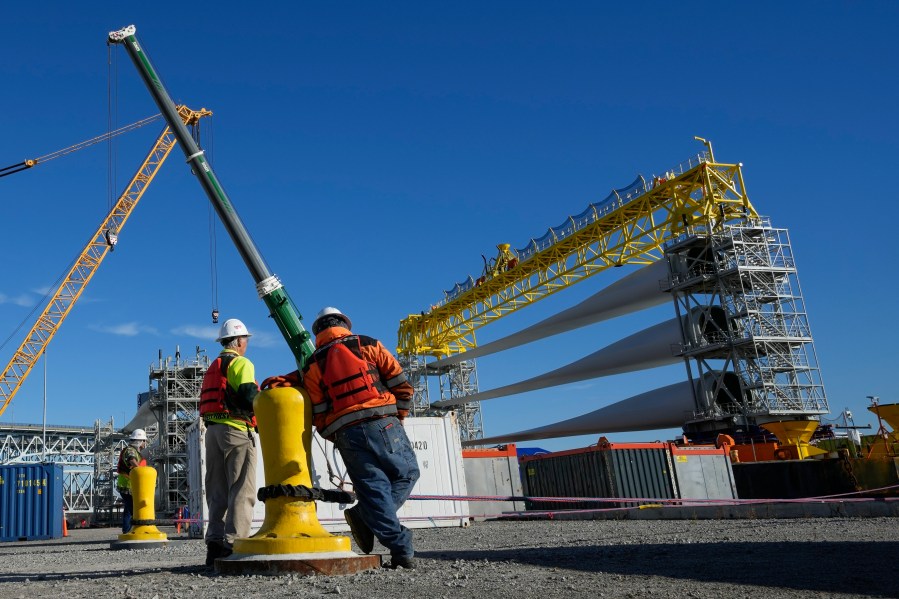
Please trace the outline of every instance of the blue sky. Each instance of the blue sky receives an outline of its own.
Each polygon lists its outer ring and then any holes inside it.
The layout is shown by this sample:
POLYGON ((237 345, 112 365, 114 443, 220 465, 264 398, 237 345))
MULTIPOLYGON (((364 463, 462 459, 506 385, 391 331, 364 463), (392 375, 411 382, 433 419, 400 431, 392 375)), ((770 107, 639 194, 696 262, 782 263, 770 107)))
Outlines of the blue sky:
MULTIPOLYGON (((212 135, 205 138, 216 172, 266 260, 308 320, 322 305, 337 305, 351 316, 358 332, 378 337, 394 349, 399 320, 439 300, 455 282, 478 273, 499 242, 519 246, 641 174, 658 174, 702 150, 694 135, 711 139, 719 162, 743 162, 748 194, 759 212, 790 232, 832 418, 848 406, 859 424, 874 424, 865 396, 899 402, 895 320, 897 278, 890 227, 899 217, 893 180, 899 155, 896 70, 899 5, 893 2, 621 3, 613 7, 597 3, 271 3, 257 11, 222 6, 194 14, 182 3, 57 3, 38 10, 20 3, 6 7, 0 28, 3 132, 2 167, 105 133, 110 117, 119 127, 157 112, 122 48, 109 66, 106 33, 132 23, 175 100, 214 111, 212 135)), ((119 246, 103 265, 49 347, 47 366, 48 422, 87 425, 113 417, 119 425, 131 418, 157 353, 192 355, 198 345, 214 355, 208 201, 176 148, 121 233, 119 246)), ((44 291, 66 270, 108 211, 109 177, 118 196, 152 145, 162 126, 152 125, 118 139, 112 156, 105 143, 0 180, 6 254, 0 297, 0 361, 5 365, 31 324, 15 332, 44 291)), ((685 378, 683 365, 591 381, 482 403, 485 434, 494 435, 552 423, 685 378)), ((489 389, 556 368, 673 315, 667 306, 478 360, 479 387, 489 389)), ((256 293, 252 279, 219 224, 217 236, 218 305, 223 317, 241 317, 255 334, 250 352, 260 378, 293 369, 293 360, 256 293)), ((479 331, 482 344, 572 305, 611 282, 611 276, 599 275, 479 331)), ((41 422, 44 386, 40 362, 0 421, 41 422)), ((614 441, 670 438, 672 431, 610 435, 614 441)), ((533 443, 555 449, 588 445, 595 437, 533 443)))

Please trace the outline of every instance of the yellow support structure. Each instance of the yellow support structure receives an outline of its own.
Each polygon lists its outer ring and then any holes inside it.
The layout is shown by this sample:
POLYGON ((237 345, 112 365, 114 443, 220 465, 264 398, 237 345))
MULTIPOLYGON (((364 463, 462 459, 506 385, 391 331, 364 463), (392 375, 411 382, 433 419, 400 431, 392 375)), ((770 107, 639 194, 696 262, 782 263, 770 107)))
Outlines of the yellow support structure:
MULTIPOLYGON (((123 193, 87 244, 47 303, 44 309, 0 376, 0 416, 4 412, 18 390, 99 267, 111 247, 111 235, 118 235, 136 205, 177 142, 173 133, 166 127, 123 193)), ((194 111, 184 106, 179 106, 178 111, 185 124, 194 125, 200 118, 213 114, 207 110, 194 111)))
POLYGON ((804 459, 814 456, 824 455, 828 452, 811 445, 809 442, 820 423, 816 420, 794 420, 790 421, 781 421, 764 423, 759 425, 776 436, 781 446, 774 454, 779 459, 804 459))
POLYGON ((423 314, 411 315, 400 322, 397 352, 402 355, 428 355, 439 358, 476 348, 475 331, 489 323, 607 269, 628 264, 647 264, 662 258, 662 245, 685 233, 716 229, 729 222, 759 217, 746 194, 740 164, 715 163, 710 143, 700 139, 709 148, 705 158, 681 174, 670 173, 664 178, 657 178, 650 184, 643 183, 644 192, 631 199, 616 198, 611 209, 605 205, 580 223, 571 218, 572 227, 566 228, 564 235, 507 270, 501 270, 466 291, 423 314))
POLYGON ((136 522, 128 532, 118 536, 119 541, 167 541, 167 535, 159 530, 152 522, 155 520, 155 493, 157 474, 155 468, 148 466, 137 466, 130 471, 130 477, 133 494, 133 509, 134 521, 136 522))

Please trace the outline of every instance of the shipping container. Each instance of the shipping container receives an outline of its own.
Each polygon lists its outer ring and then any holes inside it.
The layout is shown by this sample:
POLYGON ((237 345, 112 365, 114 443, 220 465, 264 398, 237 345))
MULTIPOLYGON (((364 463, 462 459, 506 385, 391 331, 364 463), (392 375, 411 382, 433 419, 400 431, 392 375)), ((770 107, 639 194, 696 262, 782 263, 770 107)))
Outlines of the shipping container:
MULTIPOLYGON (((588 448, 521 457, 522 475, 526 495, 530 497, 569 497, 665 499, 732 499, 737 497, 737 488, 727 448, 710 446, 678 446, 672 443, 609 443, 605 442, 588 448)), ((593 509, 611 507, 631 507, 649 502, 559 502, 530 500, 526 502, 530 510, 593 509)), ((689 500, 677 503, 690 504, 689 500)))
POLYGON ((0 541, 17 541, 62 538, 64 513, 63 500, 63 466, 59 464, 21 464, 0 466, 0 541))
MULTIPOLYGON (((670 446, 677 484, 678 497, 684 499, 733 499, 738 497, 734 475, 729 453, 729 445, 718 448, 711 446, 679 446, 672 444, 670 446)), ((691 505, 690 501, 684 501, 680 505, 691 505)))
MULTIPOLYGON (((416 454, 421 475, 413 491, 413 495, 462 496, 467 494, 458 426, 453 413, 443 417, 409 417, 404 420, 405 430, 416 454)), ((400 520, 409 528, 468 526, 469 520, 468 502, 459 500, 408 500, 399 512, 400 520)), ((190 489, 188 510, 191 517, 202 521, 206 512, 204 483, 205 469, 205 428, 195 422, 187 431, 189 469, 188 480, 190 489)), ((345 473, 342 460, 334 445, 314 434, 312 445, 312 486, 323 488, 334 488, 329 476, 329 468, 339 478, 345 473)), ((317 502, 317 517, 322 526, 331 532, 344 532, 349 530, 342 513, 348 505, 323 502, 317 502)), ((257 436, 257 488, 266 487, 262 452, 257 436)), ((265 514, 265 503, 257 501, 251 531, 255 532, 261 527, 265 514)), ((190 537, 199 538, 205 534, 205 521, 188 527, 190 537)))
MULTIPOLYGON (((656 498, 677 498, 677 485, 668 443, 602 443, 586 448, 525 457, 521 458, 525 492, 528 497, 656 498)), ((528 510, 592 509, 612 507, 635 506, 645 502, 560 502, 527 500, 528 510)))
MULTIPOLYGON (((523 493, 516 447, 513 443, 494 448, 463 450, 462 454, 465 473, 466 486, 470 496, 510 496, 521 497, 523 493)), ((476 519, 483 519, 506 512, 518 512, 526 509, 523 501, 474 501, 469 502, 469 514, 476 519)))

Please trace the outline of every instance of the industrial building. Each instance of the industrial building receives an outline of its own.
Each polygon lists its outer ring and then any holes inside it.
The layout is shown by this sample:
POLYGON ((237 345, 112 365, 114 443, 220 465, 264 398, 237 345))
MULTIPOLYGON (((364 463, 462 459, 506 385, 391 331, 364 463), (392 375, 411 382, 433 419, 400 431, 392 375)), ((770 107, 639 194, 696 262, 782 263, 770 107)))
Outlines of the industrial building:
POLYGON ((45 432, 41 425, 0 425, 0 464, 58 463, 63 465, 63 501, 69 519, 76 522, 85 517, 94 524, 117 523, 121 509, 120 498, 115 488, 116 468, 119 453, 126 443, 130 432, 137 428, 145 429, 150 439, 148 461, 158 471, 156 505, 158 513, 171 516, 189 502, 187 428, 197 420, 200 388, 210 360, 198 347, 194 356, 184 359, 177 348, 174 356, 164 357, 160 349, 157 361, 150 365, 148 390, 138 394, 136 415, 125 425, 118 429, 112 421, 96 421, 94 428, 48 425, 45 432))
MULTIPOLYGON (((463 445, 470 446, 582 434, 680 427, 694 439, 707 442, 724 433, 739 442, 754 435, 771 435, 796 448, 794 457, 805 457, 819 415, 829 412, 787 231, 758 215, 744 190, 741 165, 716 162, 709 142, 704 151, 658 177, 640 177, 518 249, 503 243, 478 277, 469 277, 446 292, 443 300, 400 323, 398 355, 415 390, 413 414, 420 417, 455 411, 463 445), (609 405, 574 419, 485 439, 479 401, 559 384, 679 362, 686 364, 687 380, 609 405), (665 302, 673 307, 674 319, 635 334, 568 366, 493 390, 479 390, 475 358, 665 302), (591 299, 522 331, 479 347, 474 341, 474 330, 608 269, 635 264, 643 268, 597 292, 591 299), (436 380, 436 399, 432 401, 429 385, 436 380)), ((74 513, 92 512, 97 521, 110 521, 116 512, 115 463, 128 432, 143 427, 150 437, 149 460, 159 471, 157 505, 159 513, 172 514, 189 503, 187 429, 198 418, 198 396, 209 359, 198 346, 192 358, 159 356, 150 367, 148 390, 139 394, 136 416, 118 431, 112 422, 97 422, 93 431, 51 426, 46 443, 33 426, 8 427, 0 463, 46 459, 66 462, 66 508, 74 513)), ((22 378, 22 364, 12 363, 8 370, 15 386, 7 395, 7 404, 22 378)), ((84 255, 106 252, 106 242, 95 241, 84 255)), ((206 113, 184 110, 184 122, 195 122, 206 113)), ((45 331, 33 330, 29 338, 48 339, 45 331)), ((70 309, 75 295, 58 293, 70 309)))

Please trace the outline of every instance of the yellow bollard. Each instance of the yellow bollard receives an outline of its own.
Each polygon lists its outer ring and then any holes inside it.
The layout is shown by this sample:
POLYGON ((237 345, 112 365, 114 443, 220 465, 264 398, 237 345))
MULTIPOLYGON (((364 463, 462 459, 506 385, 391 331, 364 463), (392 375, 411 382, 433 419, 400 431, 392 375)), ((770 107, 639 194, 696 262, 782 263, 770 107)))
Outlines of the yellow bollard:
MULTIPOLYGON (((290 485, 311 487, 311 443, 312 431, 311 404, 304 390, 295 388, 276 388, 260 392, 254 401, 254 409, 260 433, 266 485, 290 485)), ((278 497, 266 500, 264 521, 259 531, 251 537, 236 540, 233 549, 235 554, 265 554, 319 553, 351 551, 350 537, 332 535, 318 522, 315 501, 308 501, 292 497, 278 497)))
POLYGON ((155 509, 154 498, 157 474, 153 467, 139 466, 131 470, 130 476, 134 508, 133 516, 135 523, 128 533, 120 534, 118 538, 122 541, 166 541, 167 537, 165 533, 160 532, 154 524, 140 524, 140 522, 149 522, 155 520, 155 509))

